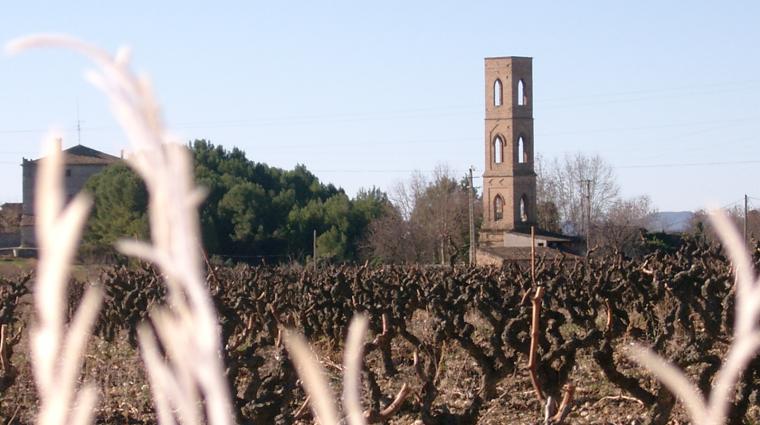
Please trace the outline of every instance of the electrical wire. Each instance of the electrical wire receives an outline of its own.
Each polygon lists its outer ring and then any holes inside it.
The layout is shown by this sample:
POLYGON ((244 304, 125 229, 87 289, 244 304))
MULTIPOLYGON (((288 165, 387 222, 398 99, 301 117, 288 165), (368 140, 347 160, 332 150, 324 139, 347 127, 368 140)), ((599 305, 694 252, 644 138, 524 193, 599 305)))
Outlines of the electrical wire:
MULTIPOLYGON (((285 115, 252 119, 231 120, 202 122, 198 121, 179 122, 171 127, 175 128, 209 128, 250 126, 263 125, 292 125, 300 123, 314 123, 398 119, 416 119, 428 117, 452 117, 451 111, 469 111, 482 113, 484 105, 467 105, 454 105, 434 106, 384 111, 348 112, 341 112, 330 114, 298 115, 285 115)), ((728 90, 744 90, 746 87, 760 85, 760 81, 755 80, 688 85, 678 87, 594 94, 580 96, 538 99, 543 109, 557 109, 558 105, 550 105, 559 102, 559 108, 571 108, 583 106, 645 101, 654 98, 684 97, 699 94, 709 94, 715 92, 725 92, 727 87, 734 87, 728 90), (627 99, 612 99, 607 101, 584 103, 583 100, 636 95, 649 95, 649 96, 627 99), (563 101, 567 106, 562 105, 563 101)), ((47 129, 0 129, 0 134, 41 133, 48 131, 47 129)), ((82 128, 86 131, 115 130, 117 126, 94 126, 82 128)), ((76 131, 72 127, 69 131, 76 131)))

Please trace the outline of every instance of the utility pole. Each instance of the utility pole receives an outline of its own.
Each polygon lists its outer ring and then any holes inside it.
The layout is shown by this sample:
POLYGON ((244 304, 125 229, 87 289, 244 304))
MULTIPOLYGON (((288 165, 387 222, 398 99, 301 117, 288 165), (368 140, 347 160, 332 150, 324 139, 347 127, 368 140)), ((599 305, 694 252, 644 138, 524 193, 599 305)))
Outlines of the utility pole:
POLYGON ((744 196, 744 234, 745 246, 749 247, 748 228, 748 196, 746 193, 744 196))
POLYGON ((580 182, 586 186, 585 200, 586 224, 586 248, 587 246, 586 255, 588 256, 591 249, 590 243, 591 241, 590 237, 591 229, 591 184, 592 180, 588 179, 582 179, 580 182))
POLYGON ((469 253, 469 262, 470 266, 476 265, 476 254, 475 237, 474 214, 474 204, 473 181, 473 168, 474 167, 470 166, 469 171, 469 177, 468 181, 469 185, 468 191, 469 217, 469 242, 470 246, 469 253))

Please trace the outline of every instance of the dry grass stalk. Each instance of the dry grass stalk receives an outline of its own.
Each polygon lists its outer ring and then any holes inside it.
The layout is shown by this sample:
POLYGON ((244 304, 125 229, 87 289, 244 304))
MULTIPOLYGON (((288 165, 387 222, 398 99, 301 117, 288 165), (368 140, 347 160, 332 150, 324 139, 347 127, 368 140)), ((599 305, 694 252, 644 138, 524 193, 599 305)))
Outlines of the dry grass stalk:
POLYGON ((683 402, 692 421, 698 425, 720 425, 725 423, 735 388, 745 368, 760 347, 760 329, 757 324, 760 313, 760 280, 755 276, 750 255, 741 236, 724 212, 718 210, 713 212, 710 217, 734 266, 736 291, 736 310, 733 340, 720 370, 716 376, 708 401, 695 385, 678 369, 647 348, 638 346, 629 352, 630 356, 640 364, 651 371, 674 394, 683 402))
MULTIPOLYGON (((348 425, 364 425, 361 403, 361 375, 363 364, 364 337, 368 326, 368 320, 366 316, 357 316, 353 321, 350 327, 344 352, 343 401, 347 413, 346 414, 348 425)), ((384 333, 387 332, 385 316, 383 322, 384 333)))
POLYGON ((45 154, 38 169, 35 198, 38 253, 37 279, 34 288, 35 322, 30 334, 33 371, 40 400, 37 423, 41 425, 66 424, 86 424, 92 422, 96 400, 96 390, 90 384, 77 391, 85 348, 103 296, 99 290, 91 287, 87 291, 71 322, 67 324, 66 319, 70 265, 76 253, 76 249, 91 201, 81 193, 65 206, 65 190, 63 186, 63 157, 60 138, 50 134, 43 145, 45 154))
POLYGON ((322 369, 317 358, 301 335, 291 331, 284 332, 284 343, 290 355, 297 367, 297 371, 300 377, 304 387, 310 397, 312 410, 321 425, 338 425, 338 415, 332 400, 333 396, 322 369))
MULTIPOLYGON (((209 423, 213 425, 232 424, 232 410, 220 354, 221 344, 217 318, 202 272, 197 208, 204 195, 193 183, 191 159, 187 150, 168 135, 163 127, 157 102, 147 78, 135 76, 128 68, 129 51, 123 48, 113 57, 103 50, 70 37, 55 35, 38 35, 15 40, 6 45, 9 52, 15 52, 36 47, 63 47, 84 54, 97 65, 98 70, 87 72, 87 78, 108 96, 113 111, 132 143, 134 150, 127 161, 142 177, 150 193, 149 214, 152 242, 122 241, 118 246, 122 252, 154 262, 166 276, 170 308, 153 312, 154 331, 145 325, 139 329, 139 339, 160 423, 165 425, 209 423)), ((64 209, 62 182, 62 157, 59 143, 49 148, 40 172, 37 207, 40 254, 39 275, 35 301, 39 322, 33 331, 33 352, 36 378, 41 400, 40 424, 77 424, 91 422, 95 403, 95 391, 89 386, 78 393, 74 391, 86 342, 100 301, 99 292, 90 289, 68 331, 64 330, 64 304, 68 272, 88 209, 88 200, 80 194, 64 209)), ((308 391, 316 417, 322 425, 338 424, 338 417, 319 365, 301 337, 287 332, 285 341, 308 391)), ((345 360, 345 407, 350 425, 365 424, 360 399, 363 339, 368 319, 361 317, 352 322, 345 360)), ((394 411, 399 407, 393 405, 388 408, 394 411)))
MULTIPOLYGON (((326 381, 322 367, 308 344, 300 334, 287 330, 284 335, 285 345, 293 360, 308 396, 306 400, 310 402, 315 419, 321 425, 338 425, 340 422, 336 407, 333 402, 333 393, 326 381)), ((364 343, 364 337, 368 324, 368 320, 365 316, 359 315, 353 319, 350 325, 344 355, 344 387, 343 400, 344 414, 349 425, 365 425, 366 421, 361 406, 360 393, 361 373, 363 361, 362 354, 364 343)))
MULTIPOLYGON (((115 57, 96 47, 70 37, 55 35, 38 35, 12 41, 6 47, 11 53, 35 47, 63 47, 84 54, 97 65, 97 70, 86 73, 88 79, 108 96, 113 112, 128 136, 134 149, 127 162, 142 176, 150 193, 149 214, 152 242, 122 241, 118 249, 157 264, 165 276, 169 292, 169 309, 155 313, 152 318, 158 335, 146 327, 140 331, 140 342, 151 381, 159 419, 162 424, 199 424, 205 421, 213 425, 228 425, 233 422, 230 398, 220 354, 221 344, 217 317, 203 277, 197 210, 204 193, 195 186, 192 175, 192 162, 188 150, 171 137, 163 127, 157 102, 147 77, 136 77, 129 69, 129 51, 121 48, 115 57), (160 340, 167 353, 159 352, 156 337, 160 340)), ((40 254, 39 278, 35 301, 39 316, 33 339, 35 374, 42 401, 40 423, 61 423, 71 406, 71 390, 76 381, 82 341, 86 341, 88 320, 92 319, 97 300, 95 295, 88 296, 73 323, 81 327, 64 341, 61 301, 65 299, 65 278, 87 210, 87 200, 79 195, 63 210, 60 148, 49 149, 47 162, 56 165, 41 169, 37 205, 40 254)), ((73 418, 88 417, 82 406, 74 412, 73 418)), ((84 406, 92 397, 79 397, 77 405, 84 406)))

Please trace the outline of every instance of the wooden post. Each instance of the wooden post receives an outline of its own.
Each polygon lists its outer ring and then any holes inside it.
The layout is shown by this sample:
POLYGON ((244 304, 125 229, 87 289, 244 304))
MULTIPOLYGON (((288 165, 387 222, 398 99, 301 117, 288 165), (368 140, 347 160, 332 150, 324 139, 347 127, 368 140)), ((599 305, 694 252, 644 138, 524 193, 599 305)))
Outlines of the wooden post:
POLYGON ((536 255, 535 248, 535 228, 532 224, 531 227, 531 281, 533 286, 537 285, 536 284, 535 275, 535 253, 536 255))
POLYGON ((468 202, 469 206, 468 210, 469 214, 469 243, 470 247, 469 254, 469 262, 470 266, 477 264, 476 255, 475 237, 474 216, 474 206, 473 204, 474 200, 473 177, 473 169, 472 165, 469 169, 469 176, 468 181, 469 185, 468 196, 468 202))
POLYGON ((537 398, 542 404, 545 398, 539 383, 536 370, 537 366, 537 357, 538 341, 540 334, 540 319, 542 299, 544 292, 544 287, 538 287, 534 296, 532 299, 532 305, 533 309, 532 313, 531 338, 528 367, 532 384, 537 398))

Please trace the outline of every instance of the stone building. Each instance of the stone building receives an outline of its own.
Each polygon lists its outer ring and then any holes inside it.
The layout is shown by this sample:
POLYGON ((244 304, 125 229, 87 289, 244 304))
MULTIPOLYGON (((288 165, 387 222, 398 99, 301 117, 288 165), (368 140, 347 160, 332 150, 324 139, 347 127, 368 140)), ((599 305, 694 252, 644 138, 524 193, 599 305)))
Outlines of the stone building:
MULTIPOLYGON (((70 200, 82 189, 89 178, 106 167, 121 160, 120 158, 96 150, 82 145, 77 145, 63 151, 65 168, 65 189, 66 201, 70 200)), ((40 159, 32 160, 22 158, 22 199, 23 203, 21 225, 21 247, 32 248, 36 246, 34 227, 34 204, 37 167, 40 159)))
POLYGON ((480 233, 477 257, 479 264, 501 263, 505 260, 518 261, 530 258, 531 236, 531 226, 535 229, 538 254, 546 256, 563 255, 564 248, 572 242, 570 238, 537 229, 536 174, 534 170, 534 138, 532 57, 495 57, 485 59, 485 165, 483 177, 483 220, 480 233))

